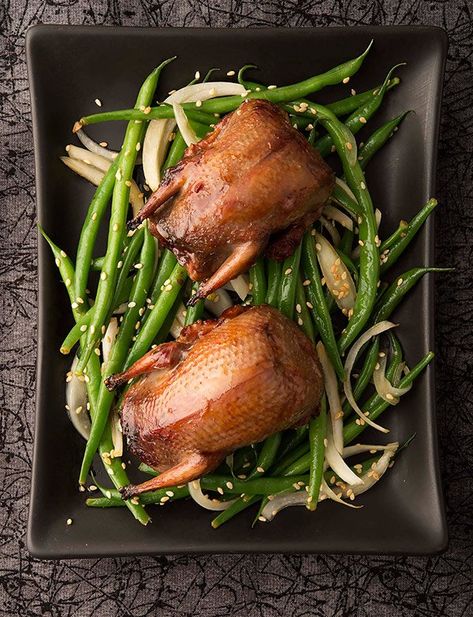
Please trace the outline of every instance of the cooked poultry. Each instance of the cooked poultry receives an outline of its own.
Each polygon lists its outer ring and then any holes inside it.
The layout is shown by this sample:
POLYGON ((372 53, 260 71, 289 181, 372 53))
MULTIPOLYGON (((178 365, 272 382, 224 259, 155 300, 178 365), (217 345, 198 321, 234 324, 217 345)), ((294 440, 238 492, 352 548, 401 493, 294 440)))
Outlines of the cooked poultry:
POLYGON ((207 138, 188 148, 181 162, 167 171, 159 188, 150 198, 138 216, 130 224, 133 228, 149 217, 151 232, 171 249, 194 281, 205 281, 191 302, 206 296, 249 268, 259 255, 266 249, 266 254, 280 261, 293 253, 306 229, 319 215, 332 190, 334 175, 329 167, 298 131, 291 126, 288 115, 277 106, 265 100, 249 100, 222 120, 207 138))
POLYGON ((232 307, 218 319, 202 322, 186 327, 176 341, 157 346, 127 370, 107 379, 107 388, 112 389, 136 377, 141 377, 128 388, 122 404, 122 424, 132 452, 141 460, 162 473, 158 476, 137 486, 130 485, 123 493, 127 497, 150 490, 189 482, 216 468, 226 455, 241 446, 263 440, 270 434, 304 422, 317 411, 323 388, 321 369, 312 343, 293 322, 271 307, 263 305, 256 307, 232 307))

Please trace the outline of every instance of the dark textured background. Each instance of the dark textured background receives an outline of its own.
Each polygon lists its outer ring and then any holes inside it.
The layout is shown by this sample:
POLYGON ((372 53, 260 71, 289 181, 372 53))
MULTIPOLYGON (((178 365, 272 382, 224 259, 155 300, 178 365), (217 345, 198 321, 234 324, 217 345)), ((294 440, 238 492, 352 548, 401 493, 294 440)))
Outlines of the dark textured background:
POLYGON ((468 0, 400 0, 394 2, 346 0, 274 1, 252 2, 244 0, 213 2, 194 0, 132 1, 107 0, 0 0, 0 211, 4 222, 0 228, 0 300, 1 306, 0 365, 0 616, 137 616, 152 615, 253 616, 411 616, 473 616, 473 586, 472 377, 472 334, 473 280, 471 276, 473 215, 473 70, 473 3, 468 0), (444 95, 438 171, 438 195, 442 204, 437 216, 437 264, 456 266, 454 275, 437 278, 437 398, 442 470, 451 545, 445 554, 428 558, 275 555, 132 558, 48 563, 30 559, 24 548, 33 438, 32 432, 35 376, 36 266, 36 242, 31 118, 24 50, 25 33, 29 25, 40 22, 53 23, 158 26, 311 26, 375 24, 430 24, 445 27, 450 39, 444 95))

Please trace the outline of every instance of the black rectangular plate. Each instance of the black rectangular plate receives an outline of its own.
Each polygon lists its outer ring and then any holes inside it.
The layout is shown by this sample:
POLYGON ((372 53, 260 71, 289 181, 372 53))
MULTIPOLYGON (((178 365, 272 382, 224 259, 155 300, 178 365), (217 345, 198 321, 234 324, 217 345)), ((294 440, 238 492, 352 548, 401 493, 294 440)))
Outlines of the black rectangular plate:
MULTIPOLYGON (((259 66, 262 83, 282 85, 296 82, 358 55, 373 38, 374 45, 360 72, 347 84, 321 92, 316 100, 323 102, 348 95, 351 88, 362 91, 381 82, 391 65, 405 61, 408 66, 398 69, 403 84, 387 95, 381 111, 365 130, 366 135, 377 125, 405 110, 412 110, 396 136, 371 162, 366 176, 376 204, 383 211, 382 234, 394 228, 401 218, 409 219, 433 193, 441 90, 447 43, 445 33, 440 29, 420 27, 395 27, 221 30, 38 26, 28 31, 27 48, 34 127, 38 216, 46 231, 72 256, 93 188, 65 168, 58 158, 73 138, 70 132, 73 122, 81 116, 98 111, 93 99, 101 98, 105 110, 131 107, 142 79, 163 59, 177 54, 178 60, 165 70, 158 90, 161 97, 173 88, 184 86, 199 68, 202 74, 215 65, 226 71, 250 62, 259 66)), ((197 552, 289 552, 432 553, 445 549, 447 538, 437 453, 433 366, 429 368, 399 406, 386 413, 382 423, 392 428, 388 440, 403 440, 414 433, 418 436, 382 481, 359 500, 365 507, 355 510, 324 502, 314 515, 302 508, 285 509, 271 524, 250 525, 254 512, 247 511, 216 531, 209 526, 213 514, 186 501, 150 510, 154 520, 145 528, 135 521, 126 508, 105 511, 85 507, 85 494, 78 491, 77 480, 84 444, 69 423, 64 407, 64 376, 70 360, 57 353, 63 337, 72 323, 66 295, 46 244, 39 241, 39 326, 35 446, 28 534, 28 549, 33 556, 45 558, 197 552), (74 525, 65 525, 70 516, 74 525)), ((393 318, 402 324, 398 332, 411 365, 433 347, 433 278, 424 278, 393 318)), ((433 263, 433 226, 430 220, 397 269, 433 263)), ((118 147, 123 130, 122 122, 90 127, 90 135, 118 147)), ((370 434, 371 443, 383 441, 384 436, 370 434)))

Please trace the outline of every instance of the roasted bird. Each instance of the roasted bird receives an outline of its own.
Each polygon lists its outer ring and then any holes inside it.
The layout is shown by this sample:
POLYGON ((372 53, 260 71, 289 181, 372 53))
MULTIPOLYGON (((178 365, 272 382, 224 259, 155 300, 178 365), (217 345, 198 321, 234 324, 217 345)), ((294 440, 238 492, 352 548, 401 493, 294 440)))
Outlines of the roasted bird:
POLYGON ((333 187, 334 175, 329 167, 298 131, 291 126, 288 115, 276 105, 264 100, 249 100, 222 120, 207 138, 188 148, 181 162, 167 171, 159 188, 151 196, 139 215, 130 224, 133 228, 149 217, 151 231, 175 254, 179 262, 186 267, 192 280, 204 282, 190 303, 206 296, 249 268, 263 250, 268 256, 281 260, 292 254, 301 239, 305 229, 317 219, 333 187))
POLYGON ((122 425, 131 450, 138 458, 160 472, 159 476, 136 486, 130 485, 123 493, 127 497, 150 490, 189 482, 216 468, 226 455, 241 446, 260 441, 273 433, 302 423, 317 412, 323 388, 322 373, 313 344, 293 322, 271 307, 263 305, 256 307, 232 307, 218 319, 200 322, 184 328, 178 340, 157 346, 123 373, 112 376, 106 382, 110 390, 136 377, 140 377, 127 389, 122 404, 122 425))

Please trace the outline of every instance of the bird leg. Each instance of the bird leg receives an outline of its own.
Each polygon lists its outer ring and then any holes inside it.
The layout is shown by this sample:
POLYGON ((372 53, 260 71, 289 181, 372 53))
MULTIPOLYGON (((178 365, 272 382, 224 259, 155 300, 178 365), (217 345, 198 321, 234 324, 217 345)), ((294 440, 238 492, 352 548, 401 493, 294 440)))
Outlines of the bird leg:
POLYGON ((136 229, 144 220, 148 218, 161 206, 170 198, 174 196, 180 189, 185 181, 184 177, 180 172, 181 167, 175 167, 170 173, 166 174, 156 191, 151 195, 146 203, 135 218, 128 222, 127 227, 131 230, 136 229))

